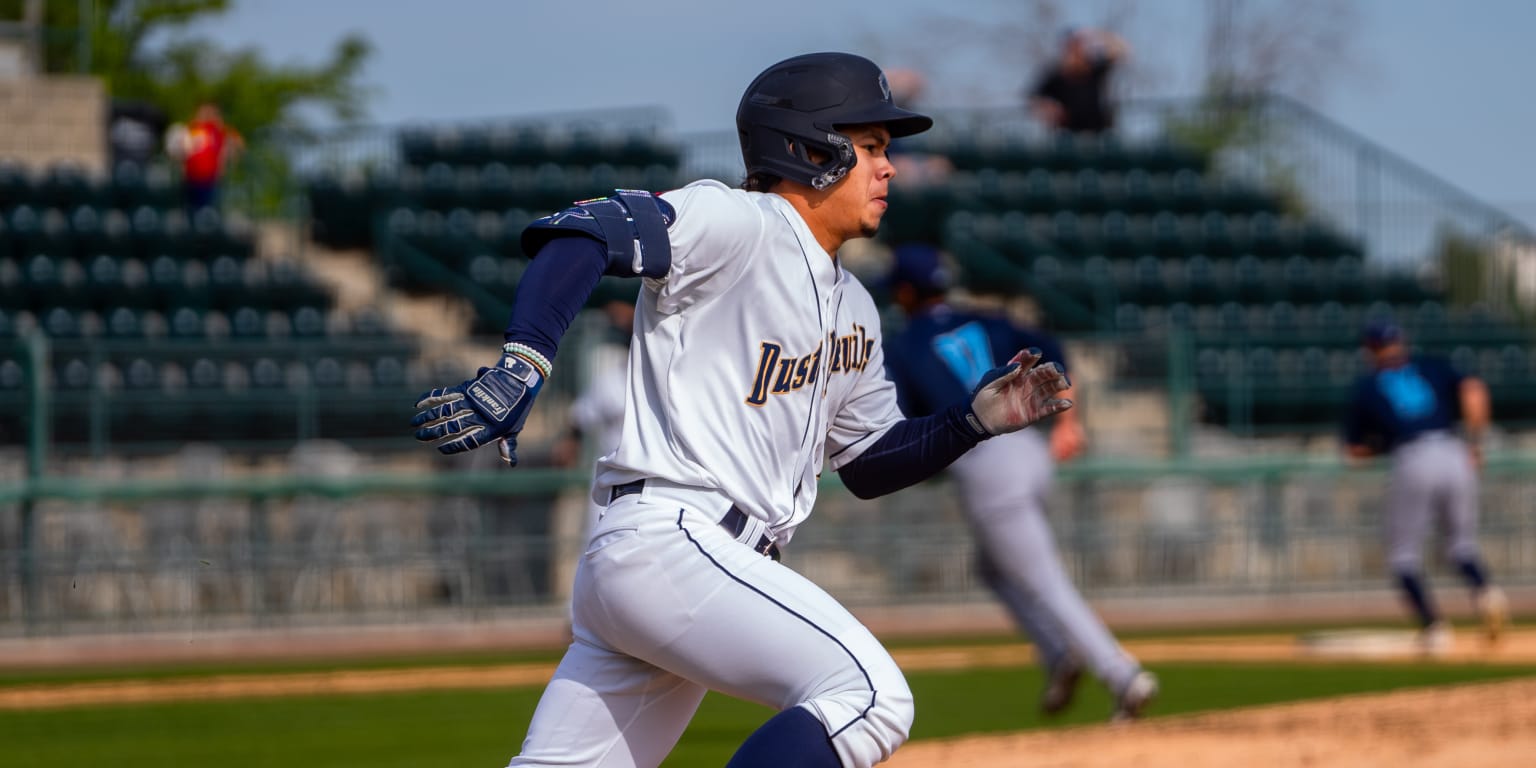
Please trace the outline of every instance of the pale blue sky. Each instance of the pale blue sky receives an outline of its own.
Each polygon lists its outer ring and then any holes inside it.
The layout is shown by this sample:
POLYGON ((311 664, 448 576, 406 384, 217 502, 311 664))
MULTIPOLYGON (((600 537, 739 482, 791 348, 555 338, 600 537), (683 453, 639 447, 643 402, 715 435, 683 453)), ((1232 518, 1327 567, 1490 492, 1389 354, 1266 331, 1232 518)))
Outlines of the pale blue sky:
MULTIPOLYGON (((1011 104, 1029 75, 1018 50, 995 54, 999 44, 931 43, 945 17, 963 30, 1026 23, 1007 0, 862 0, 776 0, 769 2, 685 0, 592 0, 554 3, 513 0, 435 0, 431 3, 381 2, 377 0, 244 0, 235 11, 199 29, 230 44, 257 45, 276 61, 317 61, 345 31, 361 31, 377 48, 364 78, 378 92, 371 114, 376 123, 481 118, 613 106, 662 105, 683 131, 729 128, 742 87, 768 63, 809 50, 839 49, 865 53, 886 66, 944 66, 927 100, 936 106, 1011 104)), ((1536 71, 1536 3, 1525 0, 1358 0, 1350 5, 1354 67, 1337 83, 1307 97, 1316 109, 1473 194, 1536 226, 1536 101, 1527 79, 1536 71)), ((1148 95, 1185 96, 1196 92, 1209 0, 1060 2, 1073 10, 1056 23, 1094 24, 1116 10, 1132 19, 1126 27, 1136 58, 1135 84, 1148 95)))

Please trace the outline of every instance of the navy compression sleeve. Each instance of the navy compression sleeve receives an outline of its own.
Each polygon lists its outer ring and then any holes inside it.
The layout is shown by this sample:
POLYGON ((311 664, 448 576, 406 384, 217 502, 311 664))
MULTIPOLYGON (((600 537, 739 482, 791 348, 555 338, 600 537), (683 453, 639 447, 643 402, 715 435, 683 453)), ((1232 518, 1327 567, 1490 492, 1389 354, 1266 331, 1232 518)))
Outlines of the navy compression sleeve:
POLYGON ((589 237, 573 235, 554 238, 542 247, 523 275, 518 286, 510 319, 504 334, 505 341, 526 344, 553 362, 560 340, 597 285, 607 265, 607 252, 604 244, 589 237))
POLYGON ((967 417, 972 413, 969 401, 964 401, 925 417, 909 418, 895 424, 862 454, 841 469, 839 474, 845 486, 858 498, 869 499, 888 494, 927 479, 945 468, 975 445, 991 436, 972 427, 967 417))

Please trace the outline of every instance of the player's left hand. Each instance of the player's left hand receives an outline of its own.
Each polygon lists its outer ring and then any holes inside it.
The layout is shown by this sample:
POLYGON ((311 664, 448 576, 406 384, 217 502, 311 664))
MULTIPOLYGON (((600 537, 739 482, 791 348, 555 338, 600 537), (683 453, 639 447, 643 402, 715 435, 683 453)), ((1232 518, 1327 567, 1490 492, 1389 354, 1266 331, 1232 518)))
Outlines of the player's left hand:
POLYGON ((984 429, 993 436, 1013 432, 1072 407, 1073 401, 1054 396, 1069 388, 1070 384, 1062 368, 1053 362, 1037 366, 1041 358, 1040 350, 1032 348, 1018 353, 1005 365, 994 369, 985 374, 973 392, 972 409, 984 429))
POLYGON ((496 441, 503 459, 511 465, 516 466, 516 438, 522 429, 533 401, 542 387, 544 378, 534 365, 516 354, 505 353, 497 366, 479 369, 477 377, 455 386, 434 389, 422 395, 416 404, 418 412, 412 420, 417 440, 430 444, 445 454, 465 452, 496 441))

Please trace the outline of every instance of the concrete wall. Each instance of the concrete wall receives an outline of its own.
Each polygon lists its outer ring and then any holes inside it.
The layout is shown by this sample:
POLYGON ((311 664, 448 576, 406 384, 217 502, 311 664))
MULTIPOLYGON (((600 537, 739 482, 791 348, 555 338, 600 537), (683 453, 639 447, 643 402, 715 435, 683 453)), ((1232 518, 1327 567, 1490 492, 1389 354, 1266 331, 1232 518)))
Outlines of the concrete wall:
POLYGON ((97 79, 85 77, 49 77, 34 79, 0 79, 0 158, 18 161, 34 172, 57 163, 66 162, 78 164, 92 174, 101 174, 107 170, 108 158, 106 140, 107 100, 102 83, 97 79))

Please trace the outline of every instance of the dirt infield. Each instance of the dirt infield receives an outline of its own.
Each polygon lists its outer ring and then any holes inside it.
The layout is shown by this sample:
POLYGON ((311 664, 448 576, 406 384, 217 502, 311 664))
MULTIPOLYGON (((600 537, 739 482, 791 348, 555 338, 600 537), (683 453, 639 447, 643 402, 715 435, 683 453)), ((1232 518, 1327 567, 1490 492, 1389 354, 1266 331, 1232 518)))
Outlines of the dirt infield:
MULTIPOLYGON (((887 764, 895 768, 1000 768, 1023 765, 1056 768, 1217 768, 1355 768, 1359 766, 1500 768, 1531 765, 1536 751, 1536 680, 1517 681, 1365 695, 1151 720, 1134 724, 1090 727, 912 743, 887 764)), ((1145 661, 1265 661, 1305 663, 1367 658, 1384 662, 1425 663, 1410 634, 1401 632, 1334 632, 1302 637, 1205 638, 1134 643, 1130 650, 1145 661)), ((1435 660, 1462 663, 1528 663, 1536 660, 1536 632, 1511 633, 1492 647, 1472 632, 1460 632, 1452 649, 1435 660)))
POLYGON ((1085 727, 998 736, 916 742, 905 747, 887 764, 893 768, 1003 768, 1008 765, 1069 768, 1217 768, 1356 768, 1360 766, 1506 768, 1531 765, 1536 751, 1536 679, 1347 697, 1301 703, 1151 720, 1127 725, 1085 727))

